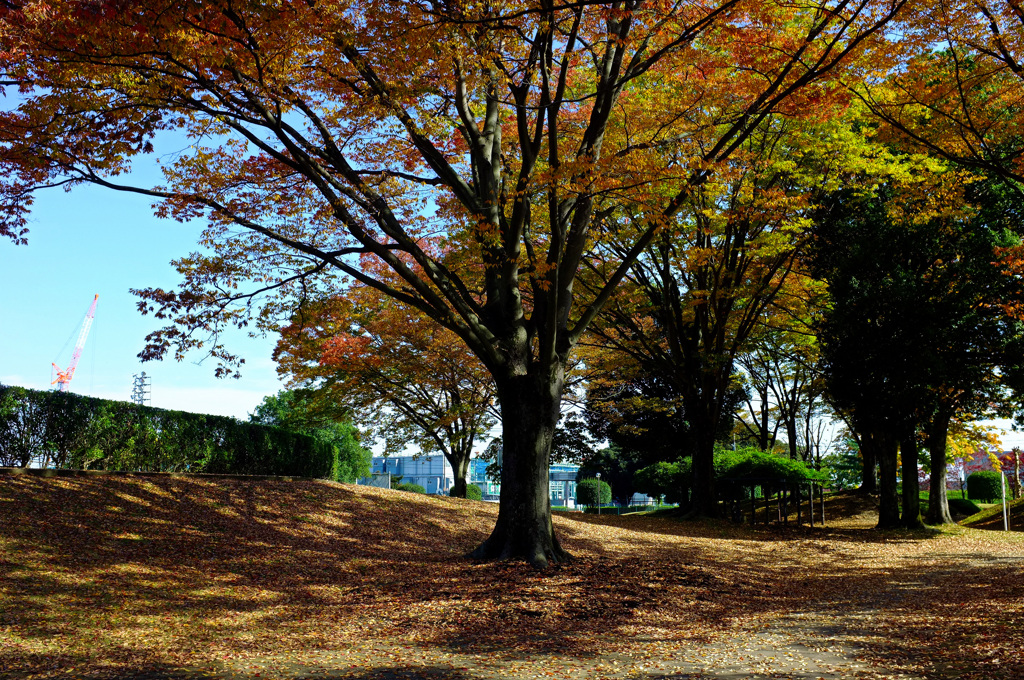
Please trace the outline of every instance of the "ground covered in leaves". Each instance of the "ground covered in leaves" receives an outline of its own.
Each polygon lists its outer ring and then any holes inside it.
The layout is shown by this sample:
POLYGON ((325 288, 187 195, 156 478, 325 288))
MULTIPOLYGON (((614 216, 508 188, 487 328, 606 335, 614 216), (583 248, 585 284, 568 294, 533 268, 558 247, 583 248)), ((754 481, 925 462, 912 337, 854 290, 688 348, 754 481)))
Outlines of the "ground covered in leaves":
POLYGON ((575 561, 540 573, 521 563, 478 563, 461 557, 487 536, 497 508, 483 503, 322 482, 119 476, 74 478, 0 477, 0 677, 9 678, 508 678, 663 678, 832 677, 1024 678, 1024 535, 953 528, 938 532, 890 533, 871 530, 871 512, 848 501, 826 504, 826 528, 746 528, 635 516, 558 515, 555 528, 575 561))

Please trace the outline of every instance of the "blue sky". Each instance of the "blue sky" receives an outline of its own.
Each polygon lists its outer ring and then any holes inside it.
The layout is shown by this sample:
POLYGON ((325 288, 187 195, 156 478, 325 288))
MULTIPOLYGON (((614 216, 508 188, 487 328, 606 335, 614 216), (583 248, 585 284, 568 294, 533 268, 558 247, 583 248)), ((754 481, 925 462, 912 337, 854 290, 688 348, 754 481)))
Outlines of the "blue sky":
MULTIPOLYGON (((140 362, 136 356, 143 347, 146 334, 160 326, 159 320, 139 314, 129 288, 174 287, 180 279, 169 262, 194 250, 202 226, 153 218, 150 199, 95 187, 78 187, 69 192, 58 188, 39 193, 32 213, 28 246, 18 246, 0 240, 0 269, 4 283, 0 300, 0 383, 49 390, 52 361, 67 367, 83 320, 94 294, 99 294, 95 319, 70 389, 77 393, 110 399, 129 400, 133 374, 145 370, 152 378, 152 406, 234 416, 244 419, 264 397, 281 389, 271 357, 274 338, 250 339, 244 332, 230 335, 229 347, 246 358, 242 379, 215 379, 213 360, 196 365, 202 356, 189 357, 184 361, 140 362)), ((133 175, 136 180, 157 183, 160 178, 155 166, 139 168, 133 175)))

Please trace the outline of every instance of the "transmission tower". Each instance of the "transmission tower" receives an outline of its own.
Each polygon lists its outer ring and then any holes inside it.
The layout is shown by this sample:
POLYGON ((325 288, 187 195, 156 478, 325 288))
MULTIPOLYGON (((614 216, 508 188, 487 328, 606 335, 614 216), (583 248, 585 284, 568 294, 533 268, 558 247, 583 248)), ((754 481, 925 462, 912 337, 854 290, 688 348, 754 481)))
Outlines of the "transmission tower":
POLYGON ((133 374, 133 387, 131 395, 131 401, 140 405, 144 405, 150 400, 151 386, 151 377, 144 371, 139 374, 133 374))

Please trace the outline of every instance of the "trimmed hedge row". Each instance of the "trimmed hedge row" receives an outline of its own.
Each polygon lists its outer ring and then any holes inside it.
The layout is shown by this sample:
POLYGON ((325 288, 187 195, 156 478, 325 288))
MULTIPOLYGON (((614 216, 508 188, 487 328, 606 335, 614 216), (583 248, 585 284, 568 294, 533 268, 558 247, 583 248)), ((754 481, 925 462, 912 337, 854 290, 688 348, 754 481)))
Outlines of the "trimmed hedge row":
POLYGON ((176 472, 293 476, 333 478, 337 469, 337 451, 333 446, 309 436, 274 427, 243 422, 230 417, 174 411, 56 391, 47 392, 0 385, 0 467, 42 467, 150 472, 176 472))

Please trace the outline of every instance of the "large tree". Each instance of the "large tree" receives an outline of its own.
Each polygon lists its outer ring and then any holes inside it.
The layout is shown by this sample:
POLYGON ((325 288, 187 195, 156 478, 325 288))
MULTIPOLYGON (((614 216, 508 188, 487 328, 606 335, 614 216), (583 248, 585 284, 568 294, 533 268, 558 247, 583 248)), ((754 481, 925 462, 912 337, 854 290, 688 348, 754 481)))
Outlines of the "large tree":
MULTIPOLYGON (((860 77, 856 69, 906 0, 817 0, 795 10, 791 3, 768 0, 466 3, 396 0, 173 3, 169 1, 28 0, 0 8, 0 81, 22 87, 19 106, 0 117, 3 152, 3 232, 19 239, 32 189, 50 184, 88 182, 156 197, 161 214, 184 220, 203 216, 211 222, 203 242, 216 251, 182 260, 186 279, 181 292, 145 291, 149 308, 175 325, 151 337, 153 357, 198 347, 204 331, 247 321, 257 292, 276 294, 281 305, 346 276, 423 312, 460 337, 494 377, 501 409, 504 450, 500 512, 493 533, 473 554, 482 558, 522 556, 540 567, 565 556, 553 532, 548 497, 548 460, 569 354, 633 262, 772 111, 808 115, 835 92, 838 79, 860 77), (580 295, 576 275, 608 230, 607 211, 627 203, 639 229, 600 289, 580 295), (193 142, 167 167, 164 187, 135 186, 121 176, 135 156, 150 151, 156 130, 182 130, 193 142), (390 268, 400 284, 375 276, 367 261, 390 268)), ((268 305, 261 320, 271 326, 279 305, 268 305)), ((226 359, 231 354, 214 342, 213 351, 226 359)))
POLYGON ((1007 216, 990 203, 980 211, 971 208, 972 199, 985 206, 985 184, 958 172, 921 173, 909 186, 894 182, 872 194, 838 193, 824 203, 815 228, 818 273, 829 283, 831 302, 822 319, 820 329, 826 375, 832 397, 849 415, 861 447, 876 457, 880 466, 880 526, 918 526, 917 459, 917 431, 923 429, 931 457, 930 522, 950 521, 945 503, 946 435, 954 415, 982 411, 995 400, 999 370, 1020 363, 1013 349, 1021 330, 1003 308, 1021 298, 1019 280, 1003 273, 998 251, 1019 241, 1007 228, 1007 216), (900 517, 897 494, 896 448, 902 450, 903 513, 900 517))
MULTIPOLYGON (((647 371, 656 372, 678 398, 677 410, 681 410, 688 429, 687 451, 678 451, 691 456, 694 481, 691 503, 694 515, 712 515, 717 511, 713 467, 713 448, 723 427, 731 433, 738 385, 736 360, 775 317, 785 316, 777 308, 791 309, 803 294, 802 250, 806 240, 808 215, 816 195, 834 185, 850 165, 865 166, 864 151, 871 146, 843 120, 830 119, 823 113, 824 121, 798 121, 782 116, 768 117, 737 152, 728 169, 695 190, 693 199, 678 215, 673 229, 665 229, 635 261, 625 282, 592 331, 611 350, 647 371)), ((633 237, 619 242, 609 238, 606 247, 619 256, 634 243, 633 237)), ((627 216, 617 235, 633 236, 639 227, 627 216)), ((827 113, 839 119, 843 108, 835 105, 827 113)))

